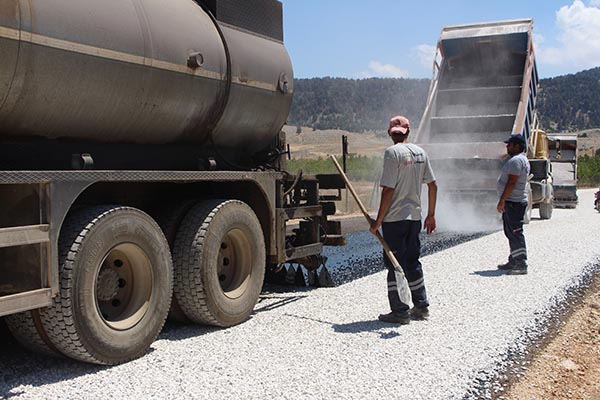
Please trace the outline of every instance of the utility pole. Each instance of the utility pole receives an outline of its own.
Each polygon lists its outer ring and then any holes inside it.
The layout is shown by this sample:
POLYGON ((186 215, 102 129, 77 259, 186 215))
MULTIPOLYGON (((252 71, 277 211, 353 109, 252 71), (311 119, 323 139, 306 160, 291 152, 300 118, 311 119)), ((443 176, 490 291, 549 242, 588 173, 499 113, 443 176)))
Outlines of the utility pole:
MULTIPOLYGON (((348 139, 347 135, 342 135, 342 153, 343 169, 344 173, 347 173, 347 166, 348 144, 348 139)), ((349 202, 348 191, 346 191, 346 197, 345 206, 346 212, 349 212, 349 202)))
POLYGON ((342 138, 342 147, 343 165, 343 169, 344 173, 347 173, 347 167, 346 162, 348 151, 348 139, 347 135, 343 135, 342 138))

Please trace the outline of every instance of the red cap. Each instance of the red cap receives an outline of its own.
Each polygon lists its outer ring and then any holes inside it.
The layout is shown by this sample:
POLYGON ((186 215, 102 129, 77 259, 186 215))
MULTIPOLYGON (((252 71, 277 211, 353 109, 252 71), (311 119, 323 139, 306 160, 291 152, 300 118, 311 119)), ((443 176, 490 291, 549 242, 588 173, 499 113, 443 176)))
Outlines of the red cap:
POLYGON ((389 127, 388 132, 390 135, 397 134, 401 134, 403 135, 407 133, 410 127, 410 123, 408 119, 403 116, 399 115, 392 118, 389 123, 389 127))

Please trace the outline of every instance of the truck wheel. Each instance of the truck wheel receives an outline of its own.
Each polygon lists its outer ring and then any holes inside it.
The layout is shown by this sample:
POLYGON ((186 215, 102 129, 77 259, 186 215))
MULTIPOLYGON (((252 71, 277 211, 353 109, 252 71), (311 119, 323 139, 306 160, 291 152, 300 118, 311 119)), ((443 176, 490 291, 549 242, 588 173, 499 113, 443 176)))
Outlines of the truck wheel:
POLYGON ((41 325, 39 310, 33 310, 10 315, 4 317, 8 328, 15 340, 19 343, 26 349, 32 352, 53 357, 60 357, 63 355, 53 347, 41 325))
POLYGON ((235 200, 208 200, 197 205, 188 213, 177 234, 173 250, 175 280, 174 281, 174 294, 181 308, 188 318, 194 322, 224 327, 238 324, 247 319, 257 302, 262 288, 266 264, 264 239, 260 223, 251 208, 243 202, 235 200))
POLYGON ((553 202, 551 199, 550 202, 545 202, 540 204, 539 209, 540 219, 545 220, 551 219, 553 210, 553 202))
MULTIPOLYGON (((170 248, 172 251, 177 231, 182 221, 191 208, 198 203, 198 200, 186 200, 179 202, 166 205, 162 211, 155 218, 162 230, 166 238, 170 248)), ((168 316, 168 320, 184 323, 190 322, 179 305, 175 296, 172 296, 171 304, 168 316)))
POLYGON ((142 356, 159 334, 168 313, 172 290, 172 263, 167 242, 161 230, 154 220, 142 211, 133 208, 114 206, 97 206, 69 216, 63 225, 59 243, 60 292, 49 309, 40 314, 42 325, 52 345, 65 355, 81 361, 104 365, 114 365, 142 356))

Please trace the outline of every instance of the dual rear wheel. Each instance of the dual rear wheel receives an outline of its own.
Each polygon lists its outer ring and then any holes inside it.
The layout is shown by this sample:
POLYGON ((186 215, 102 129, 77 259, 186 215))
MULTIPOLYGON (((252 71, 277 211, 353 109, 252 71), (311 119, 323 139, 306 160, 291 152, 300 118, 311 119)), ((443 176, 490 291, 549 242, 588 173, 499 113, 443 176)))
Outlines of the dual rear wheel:
POLYGON ((59 270, 60 292, 54 299, 53 305, 45 309, 30 311, 6 317, 7 324, 15 337, 28 348, 47 354, 64 355, 81 361, 105 365, 117 364, 142 356, 161 331, 170 308, 172 292, 176 296, 185 317, 191 321, 219 326, 230 326, 244 321, 251 313, 258 299, 264 275, 265 249, 261 226, 253 211, 240 201, 207 200, 192 207, 176 230, 172 256, 162 228, 147 214, 134 208, 115 206, 97 206, 70 214, 63 225, 59 241, 59 270))

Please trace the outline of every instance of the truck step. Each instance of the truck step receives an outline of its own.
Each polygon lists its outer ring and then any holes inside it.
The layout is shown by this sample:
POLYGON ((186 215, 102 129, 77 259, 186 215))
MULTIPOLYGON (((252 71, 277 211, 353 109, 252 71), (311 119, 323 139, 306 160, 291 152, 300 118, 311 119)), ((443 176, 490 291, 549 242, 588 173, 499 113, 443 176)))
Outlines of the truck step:
POLYGON ((329 246, 345 246, 346 244, 346 239, 344 235, 332 235, 328 234, 325 238, 323 242, 324 245, 329 246))
POLYGON ((0 248, 21 246, 47 242, 49 242, 49 224, 44 224, 42 225, 36 225, 16 227, 4 228, 0 229, 0 248))
POLYGON ((49 306, 52 304, 52 290, 49 288, 44 288, 42 289, 34 290, 27 292, 6 296, 0 296, 0 317, 18 312, 30 310, 37 308, 49 306))

